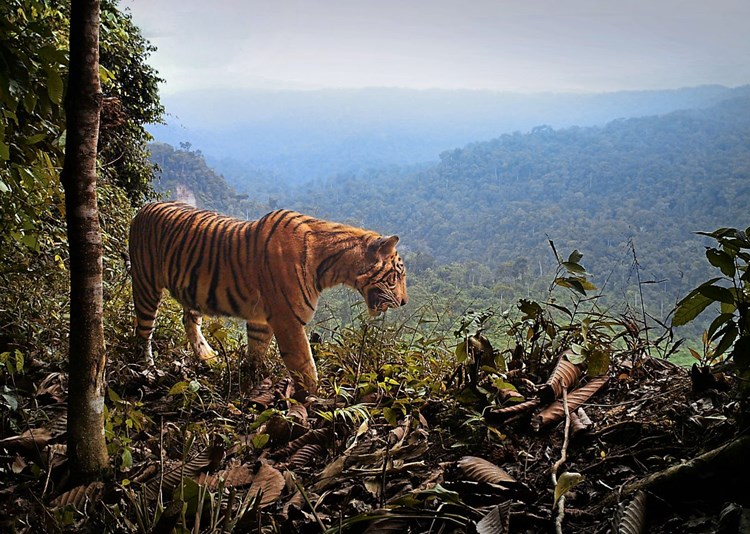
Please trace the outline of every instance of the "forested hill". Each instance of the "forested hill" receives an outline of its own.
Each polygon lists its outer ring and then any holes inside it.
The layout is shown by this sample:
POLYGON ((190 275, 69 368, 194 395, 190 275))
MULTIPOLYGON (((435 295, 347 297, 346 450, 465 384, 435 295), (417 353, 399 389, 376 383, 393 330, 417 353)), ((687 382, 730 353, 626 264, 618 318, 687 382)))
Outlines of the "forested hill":
POLYGON ((161 188, 181 183, 194 190, 201 206, 252 218, 278 206, 400 235, 413 280, 427 281, 431 291, 439 294, 454 288, 485 304, 541 292, 550 283, 556 264, 547 239, 552 239, 562 255, 578 248, 584 255, 583 263, 612 297, 634 303, 636 291, 633 251, 640 265, 642 281, 657 282, 645 286, 647 303, 657 315, 668 313, 677 298, 709 275, 703 255, 703 240, 693 232, 722 226, 747 227, 750 223, 750 96, 722 102, 709 109, 674 112, 667 115, 614 121, 602 127, 554 129, 542 125, 525 134, 517 133, 443 152, 437 165, 415 173, 396 168, 343 175, 297 187, 282 188, 264 173, 247 173, 243 196, 237 196, 221 177, 207 167, 200 153, 155 144, 154 158, 163 170, 161 188))
POLYGON ((602 280, 614 270, 610 284, 628 281, 632 256, 627 243, 634 242, 638 259, 648 279, 666 280, 657 287, 673 296, 706 274, 700 239, 691 232, 725 226, 746 227, 750 221, 750 98, 744 97, 721 103, 709 109, 676 112, 663 116, 613 121, 603 127, 553 129, 541 126, 526 134, 517 133, 441 153, 439 165, 406 177, 382 171, 342 176, 311 186, 290 201, 291 206, 336 219, 344 219, 401 235, 404 247, 418 253, 428 266, 432 257, 438 262, 476 262, 473 280, 489 287, 513 275, 534 277, 551 272, 554 262, 546 237, 553 239, 560 250, 581 249, 586 265, 602 280))

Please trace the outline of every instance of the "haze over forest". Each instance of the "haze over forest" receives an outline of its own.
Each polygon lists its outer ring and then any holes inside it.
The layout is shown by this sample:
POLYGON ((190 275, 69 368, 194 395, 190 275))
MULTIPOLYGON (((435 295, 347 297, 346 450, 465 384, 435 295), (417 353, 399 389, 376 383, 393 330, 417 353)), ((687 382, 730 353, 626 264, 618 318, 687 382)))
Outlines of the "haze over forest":
MULTIPOLYGON (((314 93, 329 106, 307 107, 313 95, 301 93, 291 107, 308 110, 304 129, 294 127, 295 119, 266 104, 266 126, 276 125, 276 137, 262 135, 264 124, 237 120, 235 132, 206 128, 206 135, 176 149, 160 143, 152 146, 154 160, 162 170, 161 190, 173 190, 178 186, 194 191, 198 205, 252 219, 279 206, 400 235, 413 286, 425 299, 450 295, 456 308, 502 308, 523 297, 543 295, 557 266, 548 242, 552 239, 563 256, 578 248, 598 287, 606 287, 606 304, 621 309, 637 309, 642 290, 649 312, 663 321, 681 295, 710 276, 702 253, 705 240, 692 232, 744 224, 750 189, 750 87, 729 88, 714 86, 671 91, 580 95, 517 96, 513 107, 500 95, 483 94, 486 114, 479 112, 478 99, 460 101, 470 93, 387 91, 346 92, 354 100, 371 103, 366 113, 342 112, 335 104, 335 91, 314 93), (520 132, 504 126, 502 115, 533 124, 546 109, 552 119, 520 132), (249 137, 265 147, 266 160, 253 159, 253 144, 243 144, 249 137), (475 135, 474 143, 440 146, 444 139, 475 135), (376 94, 395 97, 375 114, 376 94), (411 106, 395 96, 425 97, 411 106), (461 105, 475 113, 455 113, 461 105), (439 107, 452 97, 454 107, 439 107), (637 275, 648 284, 638 289, 637 275), (417 130, 424 135, 407 140, 417 130)), ((294 100, 291 93, 276 96, 275 104, 294 100)), ((170 129, 154 132, 166 139, 170 129)))
POLYGON ((250 167, 273 172, 283 181, 298 183, 332 176, 338 173, 391 165, 409 165, 435 162, 442 151, 516 131, 525 132, 541 124, 555 128, 601 125, 614 119, 662 114, 679 109, 705 108, 732 95, 733 91, 720 85, 665 91, 634 91, 597 94, 530 94, 477 91, 416 90, 387 88, 318 90, 314 91, 232 91, 212 90, 189 92, 165 97, 166 108, 172 113, 165 124, 152 127, 156 139, 176 146, 181 142, 189 142, 203 151, 209 161, 232 180, 234 166, 250 167))

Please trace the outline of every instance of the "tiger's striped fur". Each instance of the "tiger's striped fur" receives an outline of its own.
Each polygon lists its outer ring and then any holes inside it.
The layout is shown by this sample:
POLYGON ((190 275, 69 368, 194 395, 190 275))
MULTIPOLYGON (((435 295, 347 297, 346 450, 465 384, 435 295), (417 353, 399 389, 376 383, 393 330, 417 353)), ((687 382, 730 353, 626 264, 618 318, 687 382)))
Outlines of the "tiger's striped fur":
POLYGON ((163 288, 184 306, 184 321, 188 339, 197 357, 206 360, 215 356, 200 330, 202 314, 240 317, 247 322, 249 366, 253 369, 260 369, 271 339, 275 335, 282 358, 300 390, 315 393, 317 386, 317 373, 304 327, 312 319, 322 290, 341 284, 356 288, 362 295, 371 313, 375 314, 406 303, 405 268, 395 248, 398 236, 383 237, 374 232, 317 219, 287 210, 274 211, 255 221, 247 222, 173 202, 158 202, 143 207, 132 221, 130 233, 130 257, 138 335, 145 339, 147 356, 151 359, 151 337, 163 288))

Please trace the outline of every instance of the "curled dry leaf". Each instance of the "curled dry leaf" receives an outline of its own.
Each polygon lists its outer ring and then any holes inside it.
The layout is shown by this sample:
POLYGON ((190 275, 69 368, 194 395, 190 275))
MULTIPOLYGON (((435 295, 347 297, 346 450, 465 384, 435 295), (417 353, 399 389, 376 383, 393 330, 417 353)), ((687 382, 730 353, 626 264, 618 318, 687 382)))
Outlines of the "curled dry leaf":
POLYGON ((83 511, 91 504, 96 503, 100 499, 104 489, 104 484, 101 482, 94 482, 88 485, 78 486, 60 495, 50 503, 53 508, 68 506, 73 506, 76 510, 83 511))
POLYGON ((324 451, 323 447, 318 444, 309 444, 303 446, 290 457, 288 464, 289 469, 297 469, 305 466, 314 461, 322 458, 324 451))
POLYGON ((510 419, 524 414, 532 410, 539 405, 539 399, 530 399, 530 400, 507 407, 496 409, 489 409, 484 412, 484 416, 487 421, 493 423, 497 423, 504 422, 510 419))
POLYGON ((477 534, 505 534, 509 532, 510 510, 512 501, 507 501, 493 507, 476 525, 476 530, 477 534))
POLYGON ((320 429, 311 430, 287 444, 287 446, 274 453, 273 456, 274 459, 283 458, 295 452, 300 449, 305 445, 312 444, 318 444, 325 448, 330 442, 333 436, 331 428, 322 428, 320 429))
POLYGON ((570 431, 571 435, 575 435, 583 431, 587 430, 587 426, 582 423, 580 419, 577 415, 573 410, 570 414, 570 431))
POLYGON ((291 429, 291 424, 285 417, 277 413, 272 415, 265 425, 265 431, 276 446, 281 446, 287 444, 290 440, 292 428, 291 429))
POLYGON ((56 402, 63 402, 66 396, 65 392, 66 388, 64 384, 65 380, 65 374, 54 372, 46 376, 37 387, 34 393, 34 397, 40 397, 46 394, 56 402))
POLYGON ((567 356, 571 352, 566 350, 559 358, 557 363, 550 376, 539 392, 540 401, 544 404, 551 402, 559 398, 562 394, 563 389, 568 389, 577 383, 582 373, 578 365, 574 364, 569 361, 567 356))
POLYGON ((490 462, 481 458, 472 456, 465 456, 459 460, 457 464, 466 478, 472 481, 500 485, 516 482, 514 478, 508 474, 505 470, 490 462))
POLYGON ((292 379, 288 377, 280 380, 273 385, 273 391, 275 395, 281 398, 290 398, 294 393, 294 389, 292 379))
POLYGON ((275 393, 272 382, 270 378, 266 378, 251 390, 248 395, 248 402, 254 404, 259 405, 264 408, 268 407, 275 399, 275 393))
POLYGON ((312 487, 313 492, 321 492, 337 482, 345 467, 346 467, 349 456, 345 453, 334 460, 326 466, 318 476, 318 480, 312 487))
POLYGON ((294 420, 298 424, 303 426, 307 426, 308 410, 303 404, 299 403, 292 403, 288 410, 287 415, 294 420))
POLYGON ((640 534, 644 532, 645 525, 646 501, 646 494, 642 491, 638 491, 635 496, 625 509, 619 522, 618 530, 618 534, 640 534))
MULTIPOLYGON (((585 385, 568 394, 567 398, 569 411, 575 410, 584 403, 602 387, 608 380, 608 376, 604 375, 595 378, 585 385)), ((562 400, 558 400, 537 415, 532 422, 532 426, 537 430, 543 426, 556 422, 564 418, 564 408, 562 400)))
POLYGON ((264 507, 276 501, 280 496, 285 486, 285 481, 283 476, 280 471, 267 464, 263 464, 253 478, 252 485, 249 492, 256 495, 261 494, 260 507, 264 507))

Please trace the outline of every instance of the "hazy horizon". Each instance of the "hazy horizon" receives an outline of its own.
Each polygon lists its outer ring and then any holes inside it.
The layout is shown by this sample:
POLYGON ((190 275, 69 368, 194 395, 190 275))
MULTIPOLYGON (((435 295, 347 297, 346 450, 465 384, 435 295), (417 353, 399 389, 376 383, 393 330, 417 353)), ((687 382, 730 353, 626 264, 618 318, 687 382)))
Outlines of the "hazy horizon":
POLYGON ((604 3, 593 0, 479 1, 467 3, 454 0, 354 2, 335 0, 320 3, 286 0, 272 2, 225 0, 208 3, 191 0, 123 0, 119 6, 132 11, 134 22, 157 48, 150 61, 167 81, 161 88, 164 96, 199 89, 311 89, 385 87, 420 89, 462 89, 528 93, 593 93, 632 90, 669 89, 717 84, 733 87, 750 83, 750 41, 746 35, 745 22, 750 19, 750 3, 743 0, 718 0, 709 4, 698 0, 633 1, 604 3))

